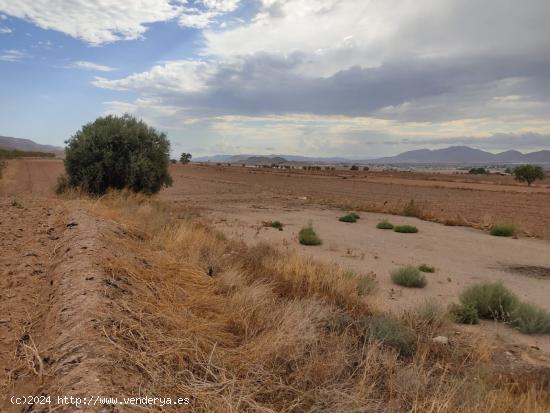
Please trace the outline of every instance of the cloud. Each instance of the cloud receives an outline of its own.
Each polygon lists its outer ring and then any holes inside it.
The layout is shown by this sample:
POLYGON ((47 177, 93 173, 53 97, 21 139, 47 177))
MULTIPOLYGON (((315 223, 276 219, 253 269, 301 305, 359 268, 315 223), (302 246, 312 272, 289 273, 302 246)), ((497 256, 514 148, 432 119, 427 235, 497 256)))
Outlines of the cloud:
POLYGON ((95 45, 112 42, 119 40, 130 40, 139 38, 146 30, 146 24, 173 19, 181 13, 181 6, 166 0, 145 0, 126 2, 115 0, 22 0, 18 1, 0 0, 0 11, 12 16, 27 20, 44 29, 56 30, 95 45))
POLYGON ((49 29, 58 31, 96 46, 123 40, 134 40, 142 37, 150 24, 168 21, 179 18, 180 25, 198 28, 208 27, 214 18, 221 15, 235 10, 239 4, 239 0, 197 0, 191 3, 185 0, 151 0, 129 1, 107 0, 0 0, 0 11, 12 16, 29 21, 43 29, 49 29))
POLYGON ((0 34, 9 34, 13 32, 12 29, 8 28, 9 27, 0 26, 0 34))
POLYGON ((24 60, 30 58, 30 55, 24 51, 16 50, 3 50, 5 51, 0 51, 0 61, 11 62, 19 62, 24 60))
POLYGON ((211 26, 219 16, 235 11, 239 7, 240 0, 198 0, 193 3, 193 7, 186 7, 183 12, 178 21, 181 26, 199 29, 204 29, 211 26))
POLYGON ((72 64, 66 67, 68 68, 72 68, 85 70, 105 72, 109 72, 117 70, 116 68, 87 61, 77 61, 72 64))
POLYGON ((263 148, 277 146, 267 135, 277 132, 282 145, 310 151, 353 151, 353 145, 366 150, 367 143, 381 151, 411 144, 407 139, 451 139, 462 136, 477 138, 492 136, 507 142, 503 134, 549 133, 550 125, 547 116, 550 111, 550 38, 547 34, 546 16, 550 14, 550 3, 544 0, 487 0, 479 3, 456 0, 420 0, 413 2, 398 0, 258 0, 256 9, 248 9, 246 18, 225 27, 212 27, 218 13, 234 11, 238 3, 205 1, 185 5, 179 24, 203 28, 203 45, 194 59, 183 59, 157 63, 148 70, 120 78, 97 78, 93 84, 102 88, 135 92, 140 98, 126 104, 136 113, 147 115, 168 127, 186 129, 181 120, 192 119, 203 127, 203 135, 236 140, 249 149, 255 140, 263 148), (274 118, 285 119, 274 128, 274 118), (309 116, 315 121, 302 121, 309 116))

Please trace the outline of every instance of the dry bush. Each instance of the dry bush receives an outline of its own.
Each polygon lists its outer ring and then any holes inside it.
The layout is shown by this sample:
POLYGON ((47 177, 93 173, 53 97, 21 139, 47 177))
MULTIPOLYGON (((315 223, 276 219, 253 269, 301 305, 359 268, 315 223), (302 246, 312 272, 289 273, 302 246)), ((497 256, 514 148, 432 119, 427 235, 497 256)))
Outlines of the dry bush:
MULTIPOLYGON (((442 346, 431 341, 438 325, 429 324, 414 314, 406 314, 398 322, 407 327, 416 351, 405 355, 369 334, 370 311, 365 298, 358 291, 358 279, 335 266, 322 265, 302 257, 282 253, 263 243, 252 248, 220 239, 215 232, 193 219, 179 219, 180 214, 157 202, 135 196, 110 195, 90 205, 96 213, 120 223, 123 230, 113 236, 112 246, 117 255, 104 264, 117 287, 109 290, 113 300, 113 323, 105 328, 105 335, 120 352, 119 367, 136 378, 141 393, 154 396, 178 395, 192 397, 192 410, 199 412, 351 412, 355 411, 398 412, 543 411, 549 400, 544 392, 534 389, 511 392, 515 384, 503 385, 487 380, 478 344, 463 342, 456 346, 442 346), (209 277, 204 268, 218 264, 218 272, 209 277)), ((177 411, 168 405, 164 411, 177 411)))

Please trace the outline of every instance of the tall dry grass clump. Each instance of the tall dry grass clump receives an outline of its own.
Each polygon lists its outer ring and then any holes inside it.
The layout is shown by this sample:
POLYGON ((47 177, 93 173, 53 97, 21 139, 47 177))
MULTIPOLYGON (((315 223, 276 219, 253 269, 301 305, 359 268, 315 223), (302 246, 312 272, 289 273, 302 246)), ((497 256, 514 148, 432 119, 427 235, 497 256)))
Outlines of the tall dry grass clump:
POLYGON ((340 412, 381 411, 402 412, 539 411, 549 401, 541 391, 508 391, 508 387, 486 379, 492 375, 482 364, 478 346, 466 342, 454 347, 435 344, 431 339, 439 327, 427 323, 414 314, 388 319, 372 313, 360 284, 362 279, 335 266, 323 265, 299 256, 280 252, 265 244, 250 247, 224 239, 194 216, 193 211, 170 209, 164 204, 136 195, 111 195, 87 203, 96 214, 119 223, 121 230, 112 236, 114 257, 103 265, 117 287, 109 289, 115 308, 112 324, 104 327, 105 338, 120 351, 120 364, 138 378, 134 384, 144 394, 156 396, 179 395, 192 397, 192 410, 199 412, 340 412))

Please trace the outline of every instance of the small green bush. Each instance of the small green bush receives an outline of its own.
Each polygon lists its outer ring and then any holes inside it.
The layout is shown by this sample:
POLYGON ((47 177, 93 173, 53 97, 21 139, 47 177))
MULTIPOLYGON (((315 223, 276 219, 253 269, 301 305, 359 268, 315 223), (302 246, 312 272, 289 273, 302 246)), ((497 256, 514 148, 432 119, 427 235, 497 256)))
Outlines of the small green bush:
POLYGON ((409 225, 398 225, 394 227, 394 231, 400 233, 416 233, 419 231, 418 230, 415 226, 409 225))
POLYGON ((376 227, 379 229, 389 230, 394 229, 394 225, 389 222, 390 221, 384 220, 380 222, 379 222, 376 227))
POLYGON ((396 270, 391 273, 391 278, 394 283, 405 287, 414 288, 422 288, 426 286, 427 282, 425 277, 416 267, 412 266, 406 266, 396 270))
POLYGON ((516 226, 511 224, 496 224, 491 228, 490 233, 491 235, 496 236, 509 237, 515 235, 517 230, 516 226))
POLYGON ((339 220, 340 222, 353 223, 357 222, 356 214, 348 214, 339 218, 339 220))
POLYGON ((475 308, 480 318, 493 319, 501 321, 508 321, 512 312, 517 308, 519 301, 516 295, 509 290, 500 282, 488 282, 474 285, 465 289, 460 295, 460 301, 463 305, 475 308))
POLYGON ((397 320, 384 315, 375 315, 367 318, 367 336, 370 341, 375 341, 397 349, 402 355, 410 355, 414 352, 415 346, 414 337, 404 324, 397 320))
POLYGON ((512 312, 510 316, 510 324, 521 332, 527 334, 550 334, 550 313, 547 311, 532 304, 526 303, 520 303, 512 312))
POLYGON ((353 216, 356 220, 359 220, 361 218, 360 215, 354 212, 351 212, 349 215, 353 216))
POLYGON ((458 323, 465 324, 479 324, 479 317, 477 309, 473 305, 456 304, 452 304, 449 309, 449 314, 452 320, 458 323))
POLYGON ((429 273, 433 273, 435 272, 435 268, 426 264, 422 264, 417 268, 422 272, 429 273))
POLYGON ((282 231, 284 226, 280 221, 272 221, 270 226, 279 230, 280 231, 282 231))
POLYGON ((300 244, 305 245, 312 246, 321 245, 322 243, 321 239, 318 236, 312 227, 313 226, 308 226, 303 228, 302 228, 299 233, 299 240, 300 244))

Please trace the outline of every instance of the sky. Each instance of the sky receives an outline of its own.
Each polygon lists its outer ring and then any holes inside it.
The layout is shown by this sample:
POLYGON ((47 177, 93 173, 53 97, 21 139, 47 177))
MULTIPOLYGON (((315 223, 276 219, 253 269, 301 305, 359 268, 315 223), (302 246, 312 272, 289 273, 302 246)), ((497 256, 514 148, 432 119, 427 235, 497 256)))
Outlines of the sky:
POLYGON ((190 152, 196 156, 218 154, 287 154, 321 156, 373 157, 391 155, 411 149, 466 145, 495 152, 514 149, 526 152, 550 148, 550 0, 131 0, 0 0, 0 135, 31 139, 39 143, 62 146, 82 125, 107 114, 132 114, 169 135, 173 153, 190 152))

